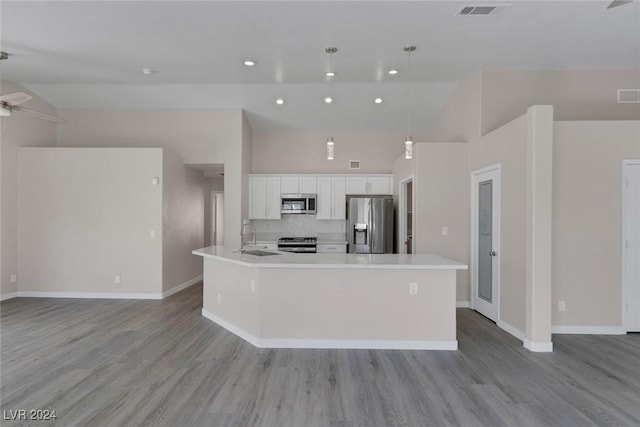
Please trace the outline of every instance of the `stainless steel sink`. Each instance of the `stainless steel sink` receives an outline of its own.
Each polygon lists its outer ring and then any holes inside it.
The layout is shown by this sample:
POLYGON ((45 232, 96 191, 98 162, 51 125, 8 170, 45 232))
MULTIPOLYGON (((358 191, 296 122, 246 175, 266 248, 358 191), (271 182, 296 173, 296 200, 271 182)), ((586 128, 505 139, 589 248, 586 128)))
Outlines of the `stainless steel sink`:
POLYGON ((241 253, 256 256, 262 256, 281 255, 278 253, 270 252, 261 250, 246 250, 241 253))

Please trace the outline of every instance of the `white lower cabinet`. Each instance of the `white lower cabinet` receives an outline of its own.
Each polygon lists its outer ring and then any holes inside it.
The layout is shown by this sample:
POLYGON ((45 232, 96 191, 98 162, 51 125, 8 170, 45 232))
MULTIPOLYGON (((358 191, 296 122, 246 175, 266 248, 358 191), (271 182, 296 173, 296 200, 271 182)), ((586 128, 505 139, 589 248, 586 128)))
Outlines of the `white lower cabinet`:
POLYGON ((346 217, 346 200, 345 177, 317 177, 317 219, 327 219, 344 220, 346 217))
POLYGON ((317 253, 346 253, 346 244, 317 244, 317 253))

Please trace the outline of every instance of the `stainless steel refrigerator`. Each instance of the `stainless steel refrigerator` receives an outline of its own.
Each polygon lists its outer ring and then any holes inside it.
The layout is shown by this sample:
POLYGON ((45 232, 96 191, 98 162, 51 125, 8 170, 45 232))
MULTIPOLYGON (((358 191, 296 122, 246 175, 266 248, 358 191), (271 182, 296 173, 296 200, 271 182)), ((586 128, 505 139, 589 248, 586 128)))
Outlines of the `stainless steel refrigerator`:
POLYGON ((348 253, 375 253, 380 254, 393 252, 393 233, 394 209, 392 196, 347 196, 347 229, 348 253))

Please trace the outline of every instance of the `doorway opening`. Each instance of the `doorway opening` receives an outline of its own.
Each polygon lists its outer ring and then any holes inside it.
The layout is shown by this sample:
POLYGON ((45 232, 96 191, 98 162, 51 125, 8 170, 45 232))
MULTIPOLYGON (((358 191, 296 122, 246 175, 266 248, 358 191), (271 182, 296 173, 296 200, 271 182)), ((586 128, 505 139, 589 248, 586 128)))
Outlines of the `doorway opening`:
POLYGON ((414 240, 414 222, 413 218, 414 210, 414 196, 413 175, 400 182, 399 213, 399 231, 398 252, 402 254, 411 254, 415 253, 414 240))
POLYGON ((622 293, 623 297, 622 308, 622 320, 623 328, 628 332, 640 332, 640 265, 638 261, 640 257, 640 160, 625 160, 623 164, 622 201, 622 277, 622 293))

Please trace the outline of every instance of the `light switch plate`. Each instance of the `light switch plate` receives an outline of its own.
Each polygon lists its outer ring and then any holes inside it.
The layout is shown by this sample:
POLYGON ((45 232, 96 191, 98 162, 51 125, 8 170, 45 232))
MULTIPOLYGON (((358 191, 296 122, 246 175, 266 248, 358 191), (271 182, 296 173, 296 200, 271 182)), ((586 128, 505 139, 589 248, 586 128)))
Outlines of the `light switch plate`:
POLYGON ((449 231, 448 228, 449 227, 442 227, 442 234, 443 236, 447 236, 449 231))

